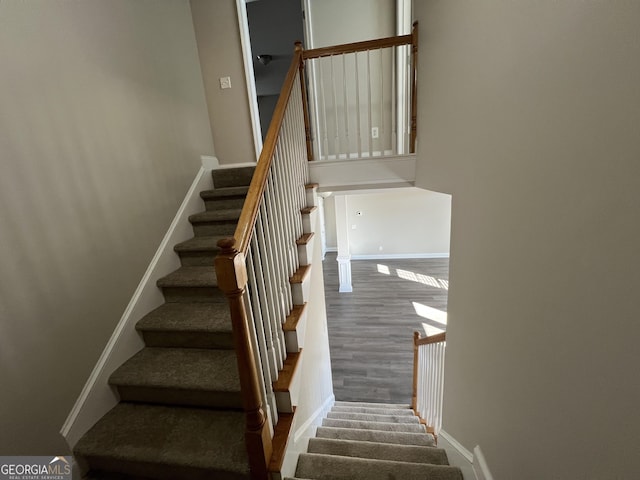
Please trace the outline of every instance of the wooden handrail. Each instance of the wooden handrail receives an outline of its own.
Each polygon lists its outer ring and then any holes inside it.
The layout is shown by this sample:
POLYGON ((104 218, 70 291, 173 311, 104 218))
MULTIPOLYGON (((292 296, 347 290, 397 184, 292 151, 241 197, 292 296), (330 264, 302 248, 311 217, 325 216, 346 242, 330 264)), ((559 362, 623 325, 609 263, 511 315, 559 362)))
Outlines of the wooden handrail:
POLYGON ((303 59, 309 59, 357 52, 412 44, 413 34, 396 36, 366 41, 356 42, 347 44, 310 49, 303 52, 303 59))
POLYGON ((438 334, 430 336, 422 337, 421 339, 419 336, 416 342, 416 346, 426 345, 436 343, 442 342, 446 341, 446 332, 443 332, 438 334))
POLYGON ((264 192, 268 173, 271 167, 279 133, 282 125, 291 92, 294 86, 302 59, 302 49, 296 48, 294 55, 278 99, 263 146, 245 201, 234 235, 237 251, 246 254, 248 250, 254 225, 258 214, 261 199, 264 192))
POLYGON ((311 134, 311 126, 309 116, 307 89, 305 78, 304 53, 302 43, 298 41, 295 44, 295 50, 302 53, 302 57, 299 63, 299 70, 303 108, 303 115, 305 131, 305 138, 307 150, 307 157, 308 161, 314 161, 311 134))

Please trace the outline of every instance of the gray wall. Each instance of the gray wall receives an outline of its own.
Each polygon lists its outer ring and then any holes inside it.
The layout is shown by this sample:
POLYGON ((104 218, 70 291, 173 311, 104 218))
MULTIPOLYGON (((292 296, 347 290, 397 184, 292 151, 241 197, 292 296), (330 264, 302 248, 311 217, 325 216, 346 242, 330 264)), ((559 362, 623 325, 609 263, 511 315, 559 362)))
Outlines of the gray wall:
MULTIPOLYGON (((348 195, 347 220, 349 228, 350 255, 380 255, 449 254, 451 207, 451 196, 440 193, 411 188, 404 188, 357 195, 348 195)), ((337 247, 335 220, 335 196, 325 199, 325 223, 327 247, 337 247)))
POLYGON ((435 0, 415 3, 420 26, 418 185, 453 193, 453 207, 445 385, 444 429, 470 450, 479 443, 496 479, 596 479, 635 478, 639 470, 640 384, 637 379, 640 306, 636 297, 640 282, 640 137, 638 129, 640 122, 640 3, 633 0, 610 2, 568 0, 549 2, 435 0))
POLYGON ((190 10, 188 1, 154 0, 91 2, 36 0, 7 0, 0 2, 0 162, 0 382, 3 397, 0 409, 0 454, 54 455, 68 450, 58 432, 128 302, 200 165, 200 154, 214 154, 190 10))
POLYGON ((240 37, 239 25, 235 0, 190 0, 199 56, 204 83, 213 139, 216 146, 216 154, 221 164, 253 162, 257 160, 253 140, 252 125, 240 37), (228 75, 231 79, 232 88, 221 90, 219 79, 228 75))

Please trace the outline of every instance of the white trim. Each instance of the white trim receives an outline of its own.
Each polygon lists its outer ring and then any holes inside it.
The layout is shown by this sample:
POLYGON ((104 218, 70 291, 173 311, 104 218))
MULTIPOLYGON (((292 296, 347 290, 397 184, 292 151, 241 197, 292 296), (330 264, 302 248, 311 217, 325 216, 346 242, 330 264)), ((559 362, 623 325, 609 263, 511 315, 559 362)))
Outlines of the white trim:
POLYGON ((301 437, 305 434, 306 430, 314 424, 318 418, 318 417, 323 418, 333 406, 335 402, 335 395, 333 394, 328 397, 322 405, 316 409, 302 425, 295 431, 294 436, 294 442, 298 442, 301 437))
POLYGON ((473 454, 468 450, 453 437, 445 431, 441 430, 439 435, 443 438, 459 453, 470 463, 474 462, 473 461, 473 454))
POLYGON ((118 398, 114 390, 108 384, 108 379, 112 372, 129 357, 144 347, 144 342, 135 329, 135 323, 144 315, 164 302, 162 294, 155 284, 158 279, 179 267, 179 260, 173 249, 174 244, 189 238, 192 234, 187 216, 202 210, 202 201, 198 195, 201 190, 212 187, 209 164, 218 162, 216 158, 202 156, 202 165, 188 191, 174 218, 116 327, 60 431, 60 432, 72 448, 83 434, 102 416, 118 402, 118 398))
POLYGON ((329 247, 327 246, 325 250, 325 252, 329 253, 330 252, 336 253, 338 250, 337 246, 333 247, 329 247))
POLYGON ((227 169, 237 168, 250 167, 254 167, 258 164, 255 162, 245 162, 241 163, 221 164, 220 165, 219 163, 217 167, 210 169, 212 170, 227 169))
POLYGON ((405 254, 385 254, 363 255, 352 254, 351 257, 352 260, 378 260, 401 259, 424 259, 445 258, 449 258, 449 253, 409 253, 405 254))
POLYGON ((485 458, 481 450, 479 444, 474 448, 473 457, 473 469, 476 476, 478 480, 493 480, 493 477, 490 471, 485 458))
POLYGON ((256 162, 260 157, 262 146, 262 135, 255 82, 255 75, 253 67, 253 56, 251 48, 249 29, 246 8, 246 0, 236 0, 236 4, 238 20, 245 75, 252 127, 254 145, 256 156, 256 162))

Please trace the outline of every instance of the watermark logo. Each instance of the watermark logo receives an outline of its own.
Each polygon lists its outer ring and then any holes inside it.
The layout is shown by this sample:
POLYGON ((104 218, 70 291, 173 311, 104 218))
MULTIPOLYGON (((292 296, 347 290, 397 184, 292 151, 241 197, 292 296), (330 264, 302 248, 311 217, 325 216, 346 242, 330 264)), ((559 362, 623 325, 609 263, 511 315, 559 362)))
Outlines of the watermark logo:
POLYGON ((24 456, 20 457, 16 456, 0 456, 0 480, 72 480, 72 457, 68 456, 24 456))

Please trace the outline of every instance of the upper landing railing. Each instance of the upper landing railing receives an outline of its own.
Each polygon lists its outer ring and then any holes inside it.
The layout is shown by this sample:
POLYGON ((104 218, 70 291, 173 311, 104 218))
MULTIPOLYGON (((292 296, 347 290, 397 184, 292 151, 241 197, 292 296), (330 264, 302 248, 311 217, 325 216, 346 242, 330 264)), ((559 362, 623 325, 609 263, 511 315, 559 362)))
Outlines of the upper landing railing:
POLYGON ((407 154, 415 152, 416 138, 417 96, 416 78, 418 33, 418 24, 414 23, 412 34, 302 51, 309 91, 310 127, 312 134, 308 139, 312 145, 309 149, 311 159, 344 159, 407 154))

